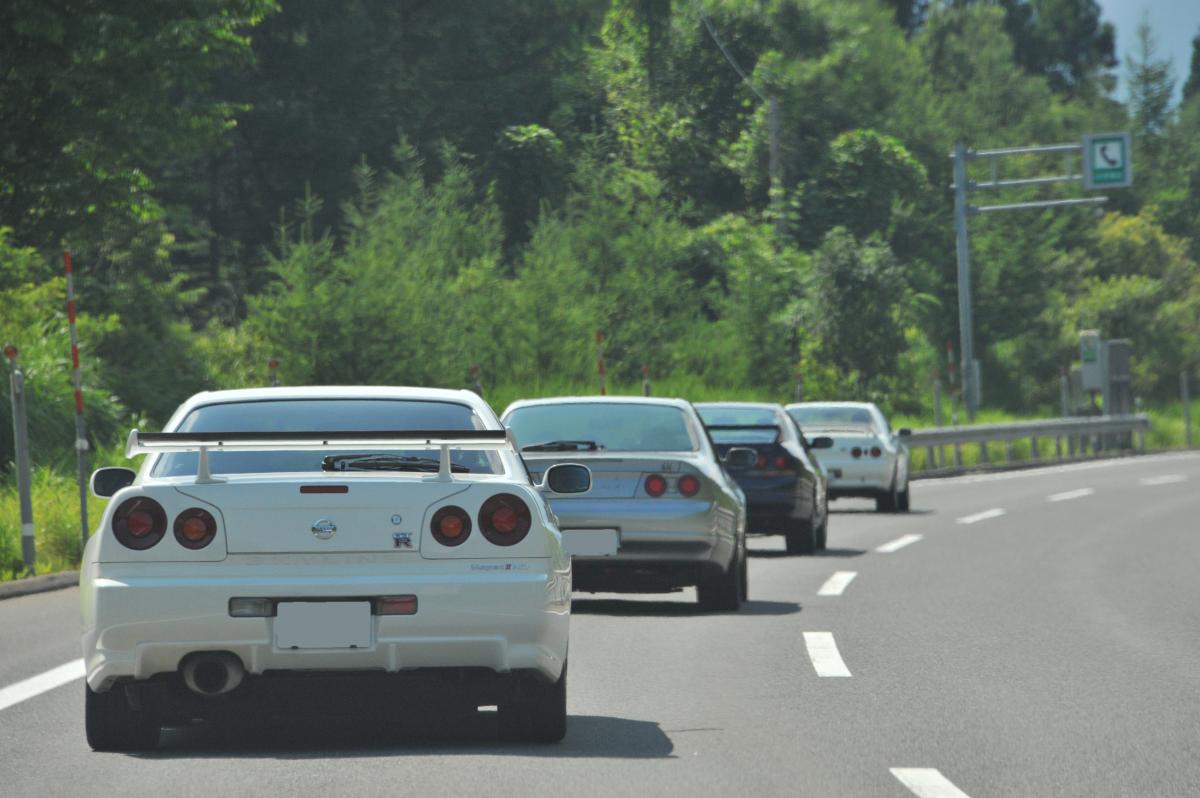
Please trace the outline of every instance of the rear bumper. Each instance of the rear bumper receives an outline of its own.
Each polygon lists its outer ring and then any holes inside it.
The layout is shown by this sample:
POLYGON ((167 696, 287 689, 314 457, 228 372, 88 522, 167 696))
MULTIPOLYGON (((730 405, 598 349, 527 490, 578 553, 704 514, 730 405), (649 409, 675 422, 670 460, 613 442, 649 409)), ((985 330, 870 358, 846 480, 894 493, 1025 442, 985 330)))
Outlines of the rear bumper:
POLYGON ((828 473, 828 491, 831 498, 846 496, 869 496, 891 489, 896 466, 890 459, 868 460, 850 460, 822 461, 828 473))
POLYGON ((534 670, 553 680, 560 674, 567 650, 571 580, 570 567, 554 570, 549 559, 527 559, 496 562, 452 561, 414 563, 403 570, 370 562, 334 564, 294 557, 286 566, 259 555, 199 566, 174 564, 88 565, 81 586, 83 609, 83 647, 88 685, 102 691, 119 678, 143 679, 177 670, 183 657, 195 651, 230 651, 239 657, 248 672, 376 670, 391 672, 416 668, 485 668, 493 671, 534 670), (231 597, 314 598, 366 598, 409 593, 419 597, 415 616, 373 616, 370 646, 352 649, 281 649, 274 646, 273 618, 231 618, 227 609, 231 597))

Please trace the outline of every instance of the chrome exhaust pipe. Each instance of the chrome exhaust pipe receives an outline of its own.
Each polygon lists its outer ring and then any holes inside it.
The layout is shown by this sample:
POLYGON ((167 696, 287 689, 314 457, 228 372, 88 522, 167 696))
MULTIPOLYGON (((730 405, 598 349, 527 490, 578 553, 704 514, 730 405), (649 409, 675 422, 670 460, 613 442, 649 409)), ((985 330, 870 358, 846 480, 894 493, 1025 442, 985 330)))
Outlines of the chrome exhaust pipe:
POLYGON ((227 652, 213 652, 193 655, 187 659, 181 670, 184 682, 189 689, 196 693, 207 696, 212 696, 228 693, 240 685, 245 673, 241 660, 234 654, 227 652))

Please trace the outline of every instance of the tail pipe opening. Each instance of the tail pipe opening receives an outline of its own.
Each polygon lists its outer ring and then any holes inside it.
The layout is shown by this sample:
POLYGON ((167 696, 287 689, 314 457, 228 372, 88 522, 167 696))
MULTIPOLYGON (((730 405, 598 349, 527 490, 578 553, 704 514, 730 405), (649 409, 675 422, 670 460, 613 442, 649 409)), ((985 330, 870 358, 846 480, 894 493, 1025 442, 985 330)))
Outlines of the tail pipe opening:
POLYGON ((230 692, 239 686, 245 673, 241 660, 235 655, 229 652, 206 652, 190 655, 181 666, 181 673, 186 686, 195 693, 207 696, 215 696, 230 692))

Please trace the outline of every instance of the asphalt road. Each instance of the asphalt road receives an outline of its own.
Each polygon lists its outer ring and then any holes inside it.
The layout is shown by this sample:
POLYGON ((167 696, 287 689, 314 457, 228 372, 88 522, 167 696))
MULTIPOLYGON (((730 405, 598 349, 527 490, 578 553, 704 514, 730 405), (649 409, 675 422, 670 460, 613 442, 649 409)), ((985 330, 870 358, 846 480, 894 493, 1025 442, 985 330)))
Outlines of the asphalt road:
POLYGON ((0 601, 0 707, 0 762, 0 795, 403 795, 464 794, 896 796, 1198 796, 1200 786, 1200 455, 1153 457, 913 484, 913 513, 876 515, 867 502, 835 502, 825 556, 787 557, 780 538, 753 539, 749 605, 738 614, 708 615, 695 610, 692 592, 662 596, 576 596, 572 631, 569 735, 559 746, 514 745, 496 741, 492 715, 453 724, 427 718, 400 723, 312 721, 282 725, 261 718, 241 728, 167 730, 160 751, 143 755, 93 754, 82 737, 82 680, 43 691, 20 683, 79 657, 76 589, 0 601))

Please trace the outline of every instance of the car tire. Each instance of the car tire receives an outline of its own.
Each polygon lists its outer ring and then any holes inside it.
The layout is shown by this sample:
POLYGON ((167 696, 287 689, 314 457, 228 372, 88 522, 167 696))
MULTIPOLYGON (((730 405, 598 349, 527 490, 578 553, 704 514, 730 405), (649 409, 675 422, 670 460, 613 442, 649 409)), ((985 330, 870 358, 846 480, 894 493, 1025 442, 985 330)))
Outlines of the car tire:
POLYGON ((803 555, 812 554, 816 550, 818 541, 818 531, 810 519, 808 520, 795 520, 785 534, 785 545, 787 553, 803 555))
POLYGON ((744 603, 748 601, 748 558, 744 551, 741 563, 741 572, 740 595, 741 602, 744 603))
POLYGON ((876 512, 895 512, 898 502, 898 495, 894 482, 891 487, 878 494, 876 498, 876 512))
POLYGON ((157 714, 149 703, 147 695, 142 696, 142 707, 135 709, 131 704, 125 688, 120 686, 99 694, 85 684, 85 731, 87 742, 94 751, 142 751, 152 749, 157 745, 161 730, 161 725, 157 714))
POLYGON ((732 612, 739 610, 743 597, 743 579, 745 559, 730 564, 729 568, 718 578, 697 585, 698 601, 702 609, 709 611, 732 612))
POLYGON ((513 696, 498 706, 498 717, 502 736, 507 739, 532 742, 553 743, 561 741, 566 734, 567 720, 566 696, 567 690, 567 665, 564 661, 562 673, 556 682, 548 682, 536 675, 522 673, 518 675, 519 682, 513 696))
POLYGON ((826 502, 820 526, 818 530, 816 545, 817 550, 822 551, 826 550, 827 546, 827 538, 829 518, 828 509, 828 505, 826 502))
POLYGON ((910 509, 910 484, 906 484, 904 490, 898 493, 896 507, 899 512, 908 512, 910 509))

